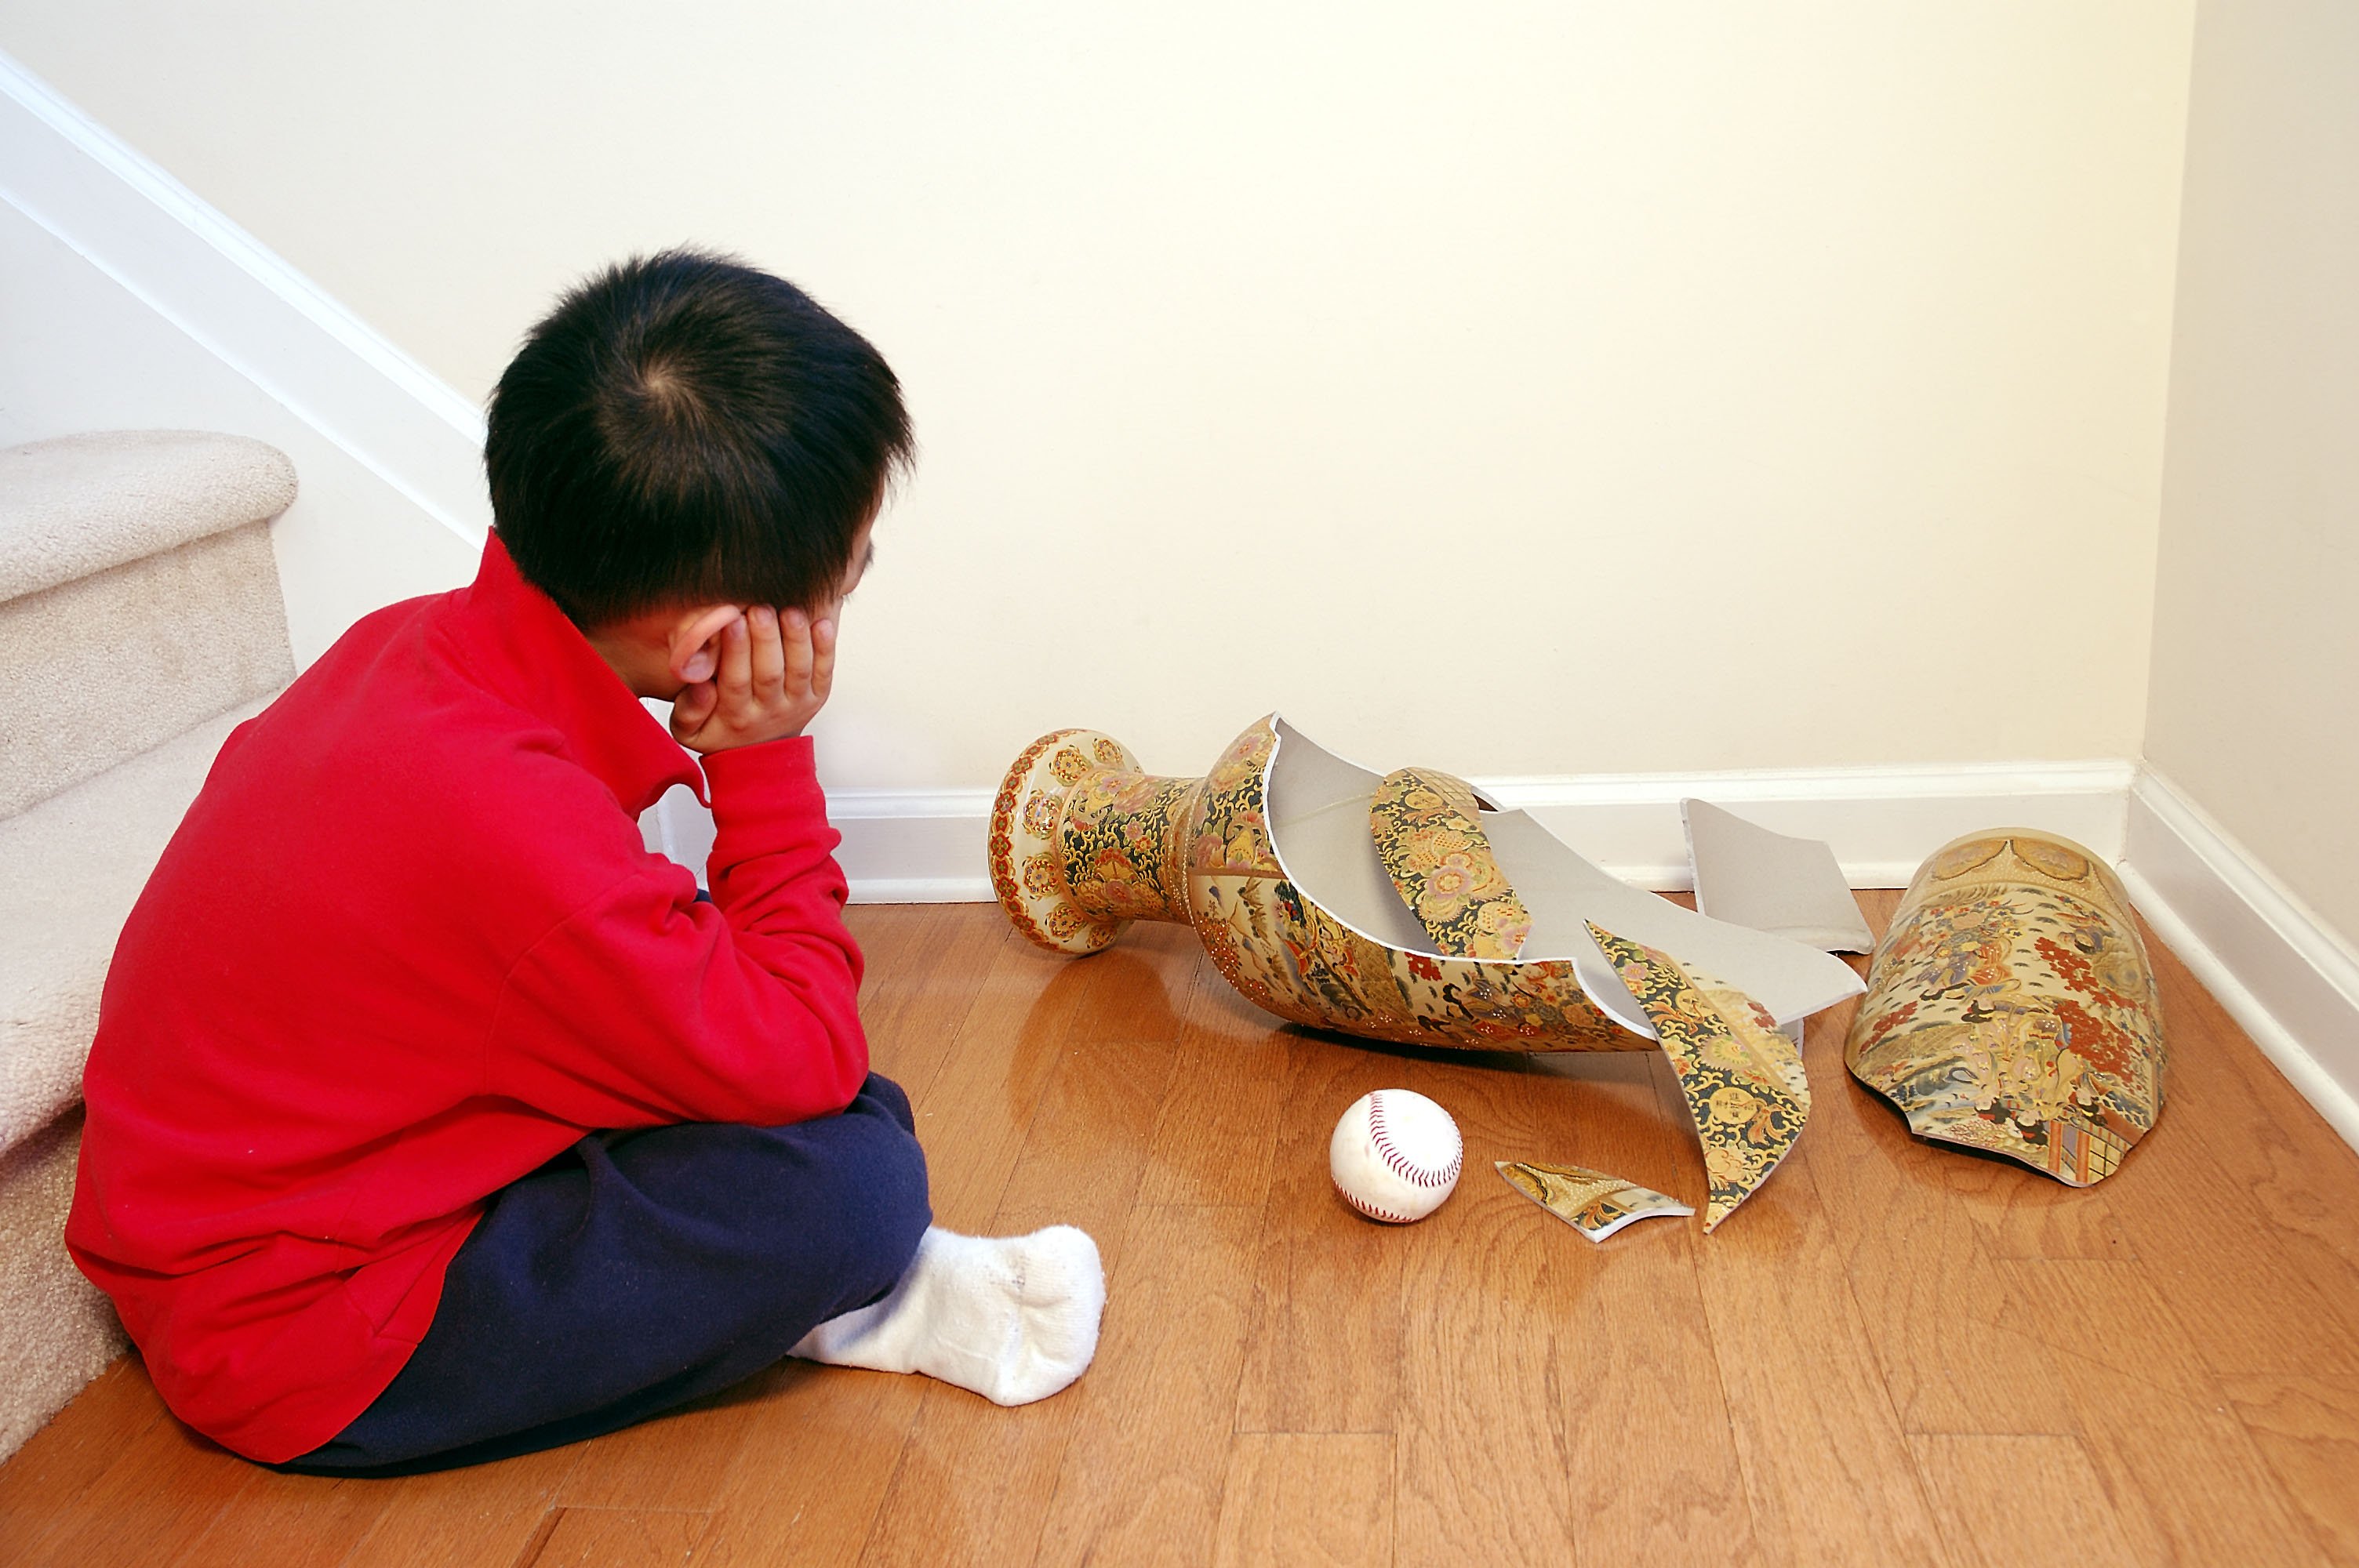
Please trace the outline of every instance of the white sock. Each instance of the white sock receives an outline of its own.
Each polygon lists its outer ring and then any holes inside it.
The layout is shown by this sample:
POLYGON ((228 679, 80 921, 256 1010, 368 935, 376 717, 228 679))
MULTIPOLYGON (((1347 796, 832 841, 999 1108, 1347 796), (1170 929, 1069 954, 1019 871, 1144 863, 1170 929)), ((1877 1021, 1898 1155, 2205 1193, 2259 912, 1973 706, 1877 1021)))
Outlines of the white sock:
POLYGON ((1043 1399, 1067 1387, 1086 1368, 1094 1354, 1106 1292, 1096 1243, 1082 1230, 1061 1224, 1017 1238, 974 1238, 929 1227, 908 1269, 886 1298, 821 1324, 792 1348, 790 1355, 824 1363, 897 1372, 921 1372, 1011 1407, 1043 1399))

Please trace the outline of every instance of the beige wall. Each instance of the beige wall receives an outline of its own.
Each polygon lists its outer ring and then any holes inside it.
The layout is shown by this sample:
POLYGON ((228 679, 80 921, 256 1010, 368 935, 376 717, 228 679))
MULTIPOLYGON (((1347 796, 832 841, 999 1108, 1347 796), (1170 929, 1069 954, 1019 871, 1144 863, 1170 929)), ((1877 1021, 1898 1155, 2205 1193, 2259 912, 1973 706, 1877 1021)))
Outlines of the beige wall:
POLYGON ((1078 722, 1121 733, 1156 767, 1195 773, 1245 720, 1274 705, 1344 752, 1490 774, 2128 756, 2143 734, 2190 0, 1495 5, 702 5, 0 0, 0 44, 473 397, 551 292, 601 258, 686 239, 728 246, 800 280, 874 337, 904 375, 926 449, 853 618, 827 754, 837 784, 920 786, 986 784, 1036 731, 1078 722))
POLYGON ((2204 5, 2197 29, 2147 753, 2153 762, 2343 934, 2359 936, 2359 8, 2343 0, 2238 0, 2204 5))

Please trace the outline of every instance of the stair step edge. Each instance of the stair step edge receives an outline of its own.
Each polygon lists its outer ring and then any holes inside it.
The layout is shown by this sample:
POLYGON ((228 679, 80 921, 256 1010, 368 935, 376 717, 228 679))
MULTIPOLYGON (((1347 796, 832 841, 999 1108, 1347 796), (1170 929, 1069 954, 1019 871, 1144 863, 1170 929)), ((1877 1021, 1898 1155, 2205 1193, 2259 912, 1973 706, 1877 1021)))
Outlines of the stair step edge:
POLYGON ((94 431, 0 449, 0 600, 20 597, 175 547, 199 537, 275 517, 294 502, 298 486, 293 463, 275 447, 249 438, 200 430, 94 431))

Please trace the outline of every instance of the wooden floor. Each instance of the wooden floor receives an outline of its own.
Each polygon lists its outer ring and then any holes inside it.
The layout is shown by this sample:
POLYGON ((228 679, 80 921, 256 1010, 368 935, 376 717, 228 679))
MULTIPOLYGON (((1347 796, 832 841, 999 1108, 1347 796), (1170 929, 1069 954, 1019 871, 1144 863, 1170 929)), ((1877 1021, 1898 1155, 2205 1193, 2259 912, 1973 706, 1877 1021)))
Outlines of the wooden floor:
MULTIPOLYGON (((164 1414, 136 1362, 120 1362, 0 1472, 0 1563, 92 1565, 1079 1563, 2108 1564, 2359 1563, 2359 1161, 2160 949, 2172 1051, 2168 1113, 2111 1182, 2078 1192, 2019 1168, 1919 1143, 1841 1067, 1848 1007, 1813 1021, 1805 1048, 1817 1105, 1797 1154, 1710 1239, 1690 1221, 1647 1221, 1594 1248, 1494 1176, 1494 1158, 1581 1162, 1701 1202, 1701 1160, 1659 1054, 1452 1057, 1372 1049, 1275 1028, 1223 986, 1183 929, 1137 926, 1107 955, 1066 962, 1023 945, 991 907, 860 908, 875 1064, 913 1092, 944 1225, 991 1233, 1070 1220, 1098 1238, 1111 1297, 1096 1367, 1068 1393, 1013 1412, 925 1379, 788 1364, 707 1405, 603 1440, 478 1469, 396 1481, 326 1481, 263 1473, 192 1437, 164 1414), (1329 1130, 1356 1095, 1399 1084, 1449 1107, 1466 1134, 1468 1170, 1457 1196, 1423 1225, 1383 1228, 1346 1211, 1325 1176, 1329 1130)), ((1880 924, 1894 895, 1862 895, 1880 924)))

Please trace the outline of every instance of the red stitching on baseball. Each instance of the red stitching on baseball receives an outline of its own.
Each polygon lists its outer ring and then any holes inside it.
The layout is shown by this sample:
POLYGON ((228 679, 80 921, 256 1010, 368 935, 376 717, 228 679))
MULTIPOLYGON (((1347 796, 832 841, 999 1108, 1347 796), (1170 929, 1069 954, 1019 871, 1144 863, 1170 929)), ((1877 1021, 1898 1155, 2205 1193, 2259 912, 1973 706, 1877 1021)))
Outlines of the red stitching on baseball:
POLYGON ((1338 1184, 1337 1190, 1352 1206, 1367 1217, 1389 1223, 1401 1224, 1414 1223, 1408 1217, 1395 1214, 1364 1201, 1338 1184))
POLYGON ((1370 1096, 1370 1116, 1374 1147, 1393 1172, 1413 1184, 1423 1187, 1441 1186, 1454 1182, 1461 1173, 1462 1148, 1453 1156, 1446 1171, 1437 1173, 1430 1169, 1414 1165, 1391 1142, 1387 1134, 1383 1111, 1383 1092, 1377 1091, 1370 1096))

